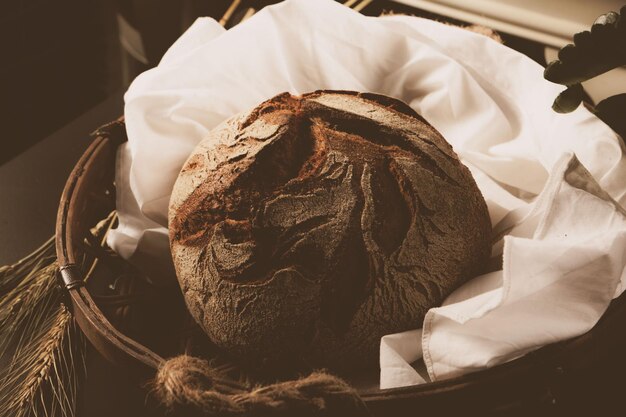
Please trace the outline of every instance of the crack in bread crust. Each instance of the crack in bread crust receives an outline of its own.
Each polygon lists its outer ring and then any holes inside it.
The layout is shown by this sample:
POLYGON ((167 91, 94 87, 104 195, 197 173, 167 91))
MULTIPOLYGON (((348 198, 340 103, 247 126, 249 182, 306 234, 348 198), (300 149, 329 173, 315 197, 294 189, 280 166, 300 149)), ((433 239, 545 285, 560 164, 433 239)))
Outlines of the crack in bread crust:
POLYGON ((486 205, 472 177, 440 134, 406 104, 391 98, 370 93, 319 91, 299 96, 283 93, 261 104, 230 126, 230 139, 211 147, 201 145, 185 164, 174 189, 170 213, 170 238, 177 274, 192 314, 216 344, 251 362, 277 363, 298 368, 309 366, 351 367, 369 363, 375 366, 379 339, 382 335, 416 328, 429 308, 438 305, 455 288, 480 271, 489 254, 490 224, 486 205))

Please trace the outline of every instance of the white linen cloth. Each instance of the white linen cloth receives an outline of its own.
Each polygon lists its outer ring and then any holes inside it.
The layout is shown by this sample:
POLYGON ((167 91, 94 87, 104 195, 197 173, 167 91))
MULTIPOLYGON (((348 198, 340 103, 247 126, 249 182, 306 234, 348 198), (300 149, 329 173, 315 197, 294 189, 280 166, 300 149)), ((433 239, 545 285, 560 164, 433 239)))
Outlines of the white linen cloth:
POLYGON ((171 191, 182 164, 198 142, 221 121, 284 91, 299 94, 318 89, 342 89, 377 92, 403 100, 435 126, 452 145, 464 163, 469 166, 486 200, 495 233, 503 236, 494 247, 493 256, 504 255, 503 269, 476 278, 454 292, 441 307, 429 310, 423 323, 416 320, 415 330, 384 337, 381 342, 381 389, 447 378, 502 363, 544 345, 581 334, 593 326, 614 297, 620 294, 626 283, 626 220, 622 207, 626 201, 626 158, 616 134, 582 107, 567 116, 551 112, 550 105, 562 88, 543 80, 542 67, 517 52, 478 34, 424 19, 405 16, 365 17, 330 0, 290 0, 263 10, 227 32, 212 19, 200 18, 168 51, 158 66, 137 77, 124 97, 128 142, 118 152, 117 174, 119 227, 111 232, 107 243, 125 258, 145 269, 157 283, 173 279, 167 236, 167 207, 171 191), (422 377, 411 364, 423 357, 428 375, 422 377))

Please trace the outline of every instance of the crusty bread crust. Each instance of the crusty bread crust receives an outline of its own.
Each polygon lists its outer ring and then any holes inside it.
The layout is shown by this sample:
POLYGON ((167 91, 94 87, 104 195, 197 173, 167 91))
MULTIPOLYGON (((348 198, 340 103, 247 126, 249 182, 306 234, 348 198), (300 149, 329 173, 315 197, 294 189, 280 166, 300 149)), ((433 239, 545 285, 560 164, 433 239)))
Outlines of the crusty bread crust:
POLYGON ((178 278, 190 312, 214 343, 247 362, 303 368, 324 366, 336 369, 377 365, 379 341, 382 335, 420 327, 427 309, 439 305, 449 293, 483 269, 490 252, 490 223, 486 205, 471 175, 441 135, 406 104, 386 96, 340 91, 318 91, 298 97, 283 93, 220 125, 199 145, 185 164, 173 190, 169 214, 171 247, 178 278))

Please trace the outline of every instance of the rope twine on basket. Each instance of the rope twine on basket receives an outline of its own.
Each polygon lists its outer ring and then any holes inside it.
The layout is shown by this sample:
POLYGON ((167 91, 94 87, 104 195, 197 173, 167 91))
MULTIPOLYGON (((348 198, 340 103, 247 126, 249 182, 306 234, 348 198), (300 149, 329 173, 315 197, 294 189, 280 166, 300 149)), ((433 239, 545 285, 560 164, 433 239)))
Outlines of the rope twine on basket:
POLYGON ((371 415, 356 391, 341 379, 323 372, 315 372, 301 379, 262 386, 249 389, 243 385, 222 375, 202 359, 186 355, 181 355, 163 362, 152 384, 152 392, 165 408, 174 414, 188 416, 280 416, 284 415, 297 416, 367 416, 371 415))

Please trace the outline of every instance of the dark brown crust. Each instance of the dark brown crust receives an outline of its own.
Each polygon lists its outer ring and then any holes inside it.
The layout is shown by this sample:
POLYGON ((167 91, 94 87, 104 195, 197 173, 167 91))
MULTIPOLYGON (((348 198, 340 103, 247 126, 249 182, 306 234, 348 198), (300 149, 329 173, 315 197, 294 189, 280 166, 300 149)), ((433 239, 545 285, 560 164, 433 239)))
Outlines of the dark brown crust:
POLYGON ((192 313, 215 343, 248 360, 342 367, 375 363, 380 336, 419 327, 424 314, 483 267, 489 254, 490 223, 485 203, 468 169, 462 165, 443 137, 402 101, 370 93, 319 91, 296 97, 284 93, 257 106, 235 129, 233 140, 212 148, 213 170, 205 166, 206 155, 198 152, 187 161, 180 176, 201 175, 204 180, 191 191, 178 184, 174 191, 186 197, 172 206, 170 214, 170 236, 178 277, 192 313), (268 137, 258 138, 254 133, 271 125, 275 131, 268 137))

